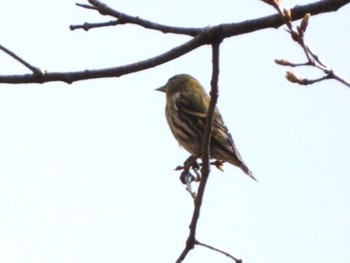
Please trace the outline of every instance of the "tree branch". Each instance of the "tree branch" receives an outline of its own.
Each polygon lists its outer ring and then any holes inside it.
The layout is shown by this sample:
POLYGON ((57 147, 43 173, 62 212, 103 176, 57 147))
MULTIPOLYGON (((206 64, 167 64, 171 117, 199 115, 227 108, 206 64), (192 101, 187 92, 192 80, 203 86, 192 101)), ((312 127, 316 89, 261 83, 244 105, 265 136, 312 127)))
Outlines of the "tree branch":
POLYGON ((201 242, 197 240, 195 244, 201 246, 202 246, 215 251, 224 255, 230 258, 236 262, 237 263, 242 263, 242 260, 237 258, 233 256, 229 253, 226 252, 220 249, 216 248, 212 246, 201 242))
POLYGON ((147 20, 141 18, 137 16, 131 16, 113 9, 107 5, 99 1, 95 0, 88 0, 90 4, 100 12, 100 14, 105 15, 111 16, 118 19, 119 24, 133 24, 138 25, 145 28, 160 31, 164 33, 168 33, 183 34, 191 36, 195 36, 202 32, 202 28, 184 28, 164 25, 147 20))
POLYGON ((283 59, 276 59, 275 62, 280 65, 285 66, 297 67, 304 66, 312 66, 324 72, 325 76, 312 80, 304 78, 297 76, 294 72, 288 71, 286 74, 286 79, 293 83, 297 83, 301 85, 308 85, 316 83, 324 80, 331 79, 337 80, 347 87, 350 87, 350 83, 336 73, 328 66, 320 60, 319 56, 316 55, 305 41, 305 34, 309 24, 310 17, 311 17, 310 13, 306 14, 301 21, 299 26, 297 26, 295 30, 291 21, 292 15, 290 11, 286 9, 282 10, 279 1, 273 0, 265 0, 263 1, 273 6, 277 11, 286 24, 292 40, 296 42, 302 49, 308 62, 300 63, 292 63, 287 60, 283 59))
POLYGON ((87 22, 81 25, 72 25, 69 27, 71 31, 78 29, 82 29, 86 31, 87 31, 92 28, 98 28, 102 27, 113 26, 121 24, 119 20, 112 20, 112 21, 97 23, 87 23, 87 22))
POLYGON ((27 62, 23 59, 21 58, 13 52, 5 47, 1 45, 0 46, 0 50, 1 50, 13 58, 26 67, 32 71, 34 75, 41 76, 43 74, 40 69, 36 67, 31 65, 31 64, 27 62))
POLYGON ((211 87, 210 96, 211 98, 207 115, 206 119, 206 123, 205 130, 202 147, 202 157, 201 180, 198 188, 198 192, 194 202, 195 204, 191 222, 189 228, 190 228, 190 232, 186 242, 186 246, 175 263, 179 263, 183 261, 191 249, 193 249, 196 242, 196 234, 197 224, 199 219, 201 207, 207 182, 209 177, 210 169, 210 141, 212 130, 213 119, 213 115, 217 101, 218 97, 218 87, 219 65, 219 50, 221 39, 217 39, 217 41, 212 44, 212 61, 213 67, 211 83, 211 87))
MULTIPOLYGON (((118 24, 121 24, 120 19, 125 23, 130 23, 139 25, 144 27, 169 33, 186 34, 195 37, 187 42, 160 55, 141 61, 117 67, 101 69, 90 69, 72 72, 44 72, 40 75, 35 73, 31 74, 13 75, 0 75, 0 83, 20 84, 27 83, 41 83, 55 81, 62 81, 68 83, 72 83, 76 81, 99 78, 118 77, 127 74, 151 68, 162 64, 179 57, 201 46, 212 43, 212 36, 220 35, 223 39, 268 28, 279 28, 284 22, 279 14, 264 17, 237 23, 223 24, 205 28, 181 28, 165 26, 135 17, 128 16, 110 8, 98 1, 94 0, 88 0, 93 5, 91 7, 80 5, 93 10, 98 9, 99 12, 105 15, 110 15, 118 19, 118 24)), ((292 20, 296 20, 301 18, 307 13, 315 15, 321 13, 335 11, 350 2, 350 0, 325 0, 301 6, 297 6, 291 9, 292 20)))
POLYGON ((162 54, 148 59, 130 64, 112 68, 87 70, 71 72, 49 72, 43 73, 43 75, 39 77, 35 74, 13 75, 0 75, 0 83, 22 84, 25 83, 39 83, 55 81, 62 81, 70 84, 76 81, 100 78, 113 77, 120 77, 120 76, 139 71, 154 67, 175 59, 195 49, 209 41, 207 32, 203 32, 203 33, 194 38, 189 41, 162 54))
MULTIPOLYGON (((94 9, 103 15, 107 15, 116 18, 120 21, 118 24, 131 24, 138 25, 145 28, 167 33, 182 34, 191 36, 195 36, 199 34, 203 31, 203 28, 187 28, 170 26, 157 23, 143 19, 137 16, 131 16, 113 9, 107 5, 97 0, 89 0, 92 9, 94 9)), ((224 38, 251 32, 258 30, 269 28, 278 28, 284 24, 284 20, 277 14, 266 16, 266 17, 235 23, 223 24, 227 31, 224 38)), ((312 15, 329 12, 336 11, 350 2, 350 0, 322 0, 317 2, 292 8, 291 11, 293 21, 303 18, 306 13, 310 13, 312 15)), ((94 27, 92 23, 92 28, 94 27)), ((85 29, 84 27, 80 27, 85 29)))

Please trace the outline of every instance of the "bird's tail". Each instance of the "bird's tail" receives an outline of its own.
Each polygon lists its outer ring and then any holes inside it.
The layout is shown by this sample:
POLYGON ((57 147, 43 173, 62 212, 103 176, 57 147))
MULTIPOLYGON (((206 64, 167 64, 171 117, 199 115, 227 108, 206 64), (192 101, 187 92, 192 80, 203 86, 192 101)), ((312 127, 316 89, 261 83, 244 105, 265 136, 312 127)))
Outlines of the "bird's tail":
POLYGON ((247 166, 243 163, 241 163, 240 167, 249 177, 258 182, 258 181, 253 175, 253 174, 247 166))

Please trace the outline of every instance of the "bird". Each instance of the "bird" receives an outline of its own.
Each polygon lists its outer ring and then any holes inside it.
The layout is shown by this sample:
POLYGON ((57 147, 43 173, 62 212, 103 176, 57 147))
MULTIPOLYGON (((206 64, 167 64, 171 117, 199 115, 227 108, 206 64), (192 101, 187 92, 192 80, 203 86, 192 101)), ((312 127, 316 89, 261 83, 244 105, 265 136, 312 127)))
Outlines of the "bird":
MULTIPOLYGON (((187 74, 177 74, 169 79, 165 85, 155 89, 166 94, 166 102, 165 111, 166 119, 172 133, 179 144, 193 156, 200 159, 203 139, 205 131, 206 118, 209 107, 210 98, 203 87, 197 79, 187 74)), ((231 135, 223 120, 218 108, 216 106, 213 113, 213 118, 212 133, 210 143, 210 158, 215 159, 220 162, 227 162, 239 168, 247 175, 251 178, 257 181, 248 167, 243 160, 235 145, 231 135)))

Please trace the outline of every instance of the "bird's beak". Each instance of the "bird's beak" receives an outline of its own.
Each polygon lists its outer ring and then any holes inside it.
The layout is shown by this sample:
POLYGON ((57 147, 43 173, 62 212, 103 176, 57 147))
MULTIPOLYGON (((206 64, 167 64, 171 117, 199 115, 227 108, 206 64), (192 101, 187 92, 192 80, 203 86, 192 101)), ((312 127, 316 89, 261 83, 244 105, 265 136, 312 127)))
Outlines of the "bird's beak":
POLYGON ((162 92, 166 92, 166 85, 163 86, 156 89, 154 90, 162 92))

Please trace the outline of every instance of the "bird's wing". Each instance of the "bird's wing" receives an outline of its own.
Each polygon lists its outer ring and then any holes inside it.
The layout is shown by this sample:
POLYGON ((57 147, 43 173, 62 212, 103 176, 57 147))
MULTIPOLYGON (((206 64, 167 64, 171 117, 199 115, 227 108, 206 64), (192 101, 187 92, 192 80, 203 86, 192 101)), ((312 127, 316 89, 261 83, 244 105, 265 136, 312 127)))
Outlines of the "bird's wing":
MULTIPOLYGON (((214 111, 213 118, 213 125, 211 141, 212 146, 210 147, 218 148, 218 151, 221 152, 223 161, 227 161, 230 163, 240 167, 244 172, 255 180, 256 180, 247 166, 244 162, 238 150, 228 129, 224 123, 221 115, 217 107, 216 107, 214 111)), ((210 100, 208 96, 203 96, 203 94, 199 96, 191 94, 179 94, 179 95, 175 102, 178 111, 184 113, 187 118, 191 119, 196 126, 201 128, 204 134, 206 118, 210 100)))
MULTIPOLYGON (((210 100, 208 96, 203 94, 197 94, 192 92, 185 94, 179 94, 175 102, 178 111, 185 113, 189 117, 193 120, 196 120, 197 125, 200 124, 204 134, 205 123, 210 100)), ((213 118, 213 123, 212 138, 216 143, 218 147, 227 152, 232 154, 236 154, 239 160, 241 160, 239 153, 227 128, 224 123, 221 115, 217 107, 215 107, 213 118)))
POLYGON ((217 147, 220 147, 223 151, 224 149, 233 156, 236 156, 237 160, 241 163, 244 164, 243 160, 238 150, 230 133, 228 129, 224 123, 220 113, 218 109, 216 108, 214 113, 213 120, 213 131, 212 136, 213 140, 215 140, 217 144, 217 147))
POLYGON ((227 149, 231 151, 235 148, 233 140, 228 130, 228 129, 224 123, 221 115, 218 109, 216 108, 213 115, 213 128, 212 137, 220 144, 226 147, 227 149))
MULTIPOLYGON (((198 125, 198 120, 202 125, 203 133, 204 131, 205 123, 210 100, 208 96, 203 96, 203 94, 196 94, 191 92, 186 94, 179 94, 175 101, 175 103, 177 110, 184 113, 193 120, 196 119, 198 125)), ((227 151, 232 153, 236 153, 237 156, 239 156, 238 150, 236 148, 232 138, 227 128, 224 123, 221 115, 217 107, 215 107, 213 118, 213 126, 212 137, 217 143, 221 147, 227 151)))
POLYGON ((236 155, 239 160, 243 162, 243 161, 235 145, 232 137, 228 129, 224 123, 220 114, 217 109, 214 113, 213 124, 213 131, 212 136, 215 141, 221 146, 225 148, 230 152, 236 155))
POLYGON ((186 94, 180 94, 175 102, 176 105, 179 111, 181 111, 189 115, 189 116, 201 119, 205 119, 207 114, 209 102, 208 98, 202 96, 204 95, 200 94, 192 93, 188 93, 186 94))

